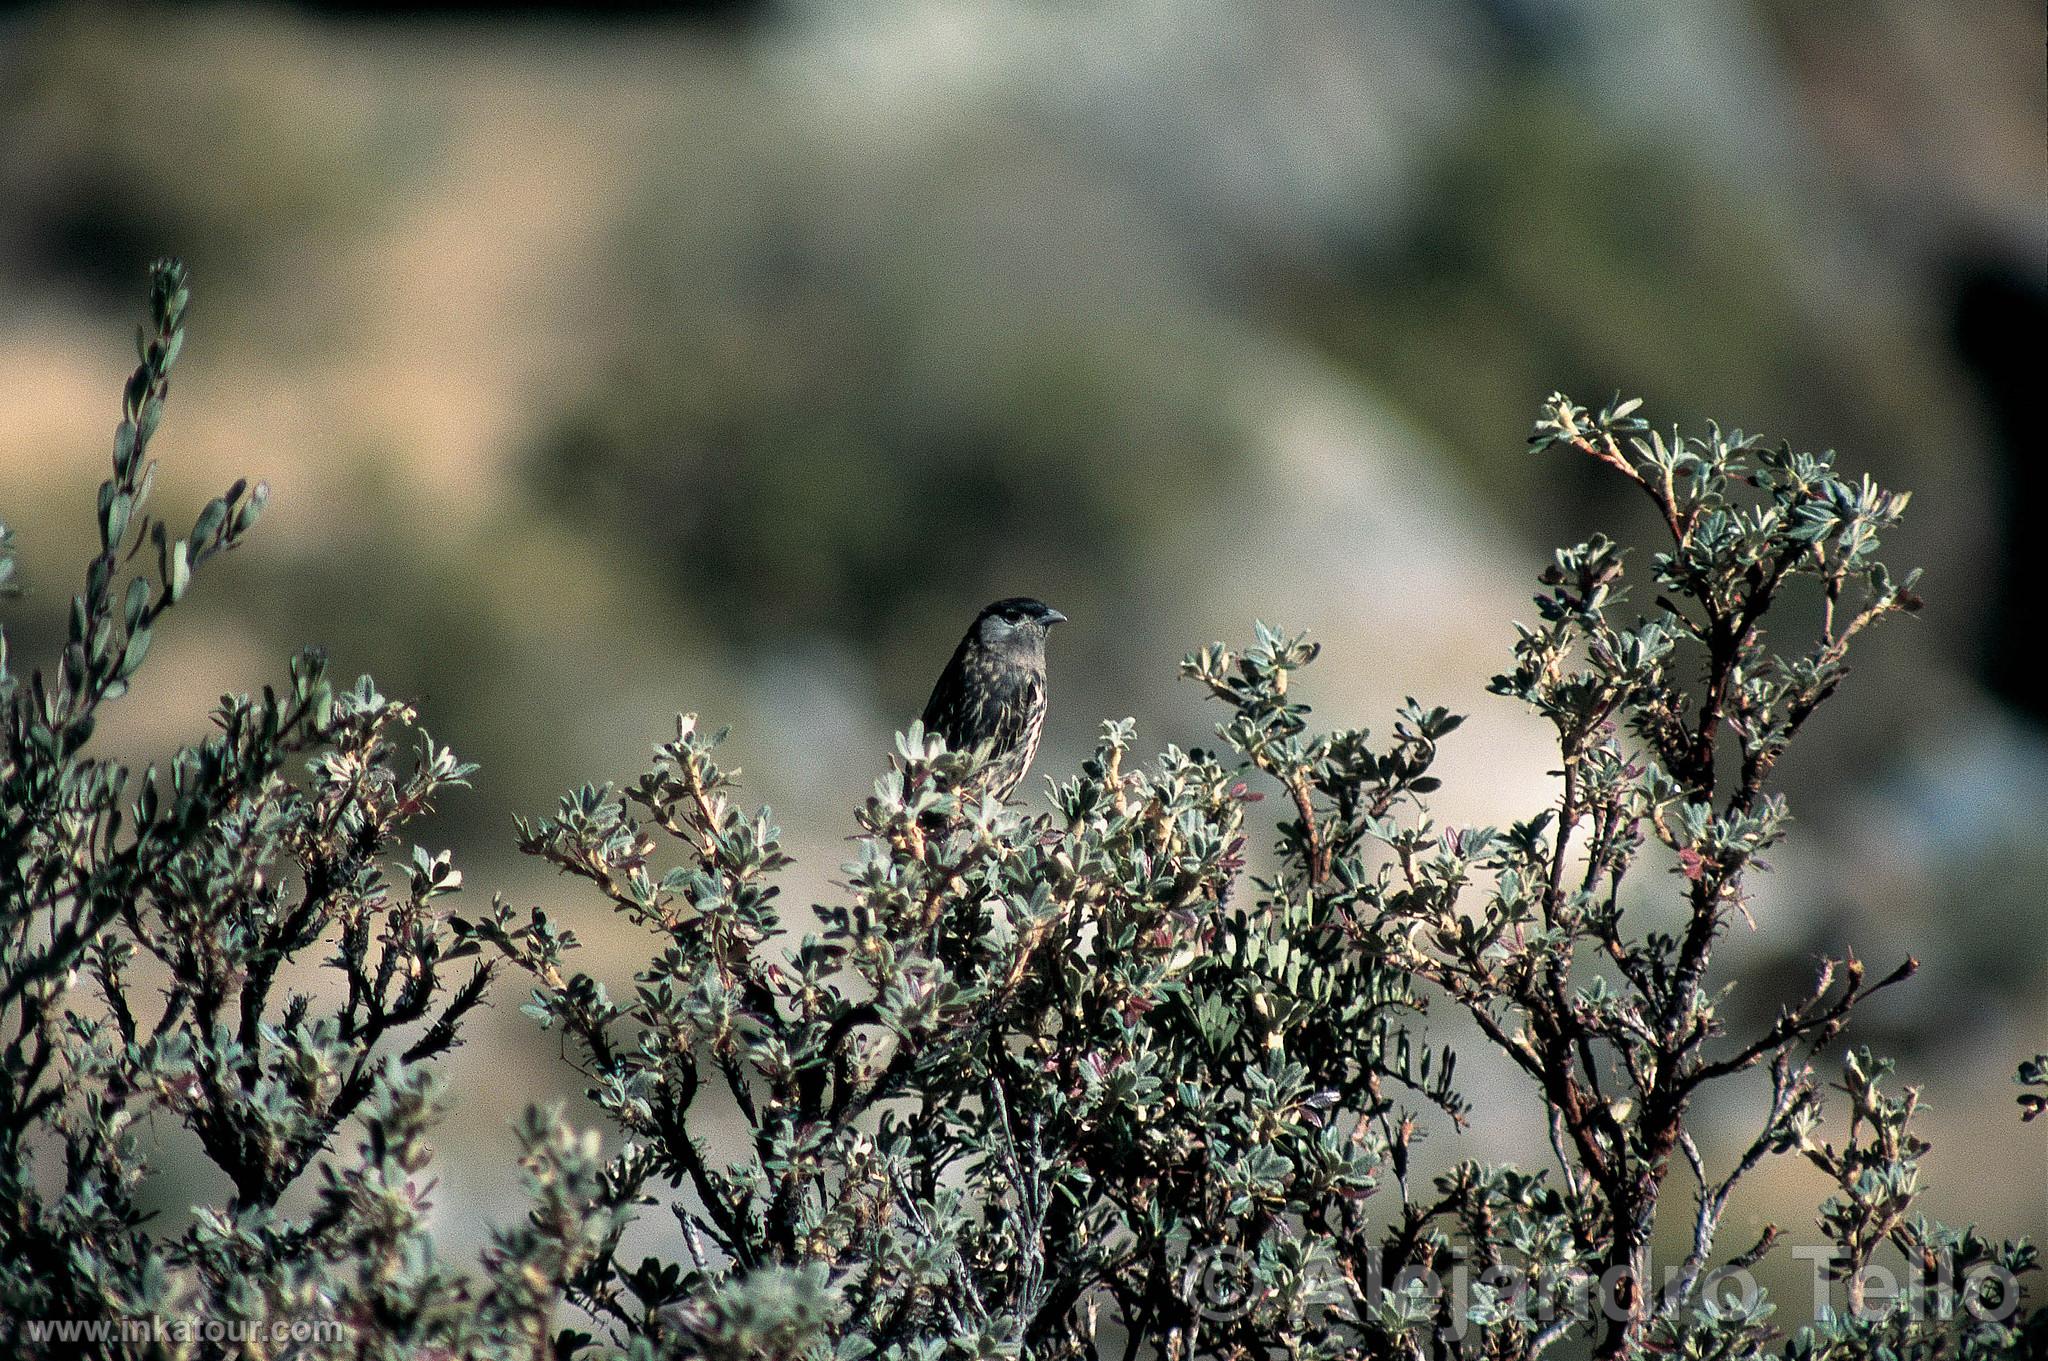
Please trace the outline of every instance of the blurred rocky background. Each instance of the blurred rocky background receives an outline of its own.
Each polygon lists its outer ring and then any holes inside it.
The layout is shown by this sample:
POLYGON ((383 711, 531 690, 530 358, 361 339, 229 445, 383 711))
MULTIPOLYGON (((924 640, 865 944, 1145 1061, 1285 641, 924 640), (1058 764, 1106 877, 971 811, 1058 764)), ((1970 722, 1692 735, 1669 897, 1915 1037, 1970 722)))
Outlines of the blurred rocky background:
MULTIPOLYGON (((2048 1041, 2048 690, 2039 677, 2039 570, 2023 545, 2043 492, 2037 420, 2048 293, 2042 12, 2023 0, 1703 0, 1661 7, 1592 0, 972 4, 847 1, 383 15, 357 7, 58 5, 0 11, 0 516, 17 531, 30 597, 10 607, 17 656, 50 654, 82 560, 149 257, 184 255, 197 293, 165 435, 158 497, 174 519, 244 473, 272 484, 267 522, 182 608, 107 742, 146 758, 198 733, 215 695, 271 681, 304 642, 424 703, 428 726, 484 772, 438 819, 474 894, 551 904, 621 981, 643 946, 511 850, 510 820, 583 780, 630 777, 683 708, 735 729, 730 748, 800 856, 792 904, 829 894, 857 802, 973 609, 995 595, 1038 593, 1062 608, 1044 774, 1070 769, 1105 716, 1135 715, 1151 744, 1203 741, 1211 718, 1173 666, 1187 647, 1268 621, 1313 629, 1328 649, 1310 678, 1327 718, 1383 726, 1406 693, 1474 715, 1449 750, 1445 812, 1488 822, 1529 813, 1549 788, 1543 730, 1484 692, 1549 547, 1601 530, 1647 545, 1655 523, 1595 467, 1525 454, 1521 436, 1545 393, 1642 395, 1659 422, 1719 419, 1823 447, 1916 497, 1888 560, 1927 568, 1924 615, 1882 631, 1784 773, 1799 821, 1759 920, 1724 953, 1759 1013, 1805 977, 1813 953, 1853 943, 1878 969, 1914 952, 1923 976, 1858 1015, 1932 1104, 1932 1212, 2002 1233, 2048 1234, 2048 1124, 2019 1125, 2010 1072, 2048 1041)), ((514 1206, 505 1119, 533 1094, 575 1085, 508 985, 458 1056, 439 1203, 458 1239, 514 1206)), ((1753 1181, 1730 1240, 1774 1218, 1799 1243, 1822 1182, 1788 1159, 1753 1181)), ((1434 1154, 1546 1160, 1537 1122, 1494 1118, 1434 1154)), ((1761 1110, 1761 1089, 1708 1125, 1731 1145, 1761 1110)))

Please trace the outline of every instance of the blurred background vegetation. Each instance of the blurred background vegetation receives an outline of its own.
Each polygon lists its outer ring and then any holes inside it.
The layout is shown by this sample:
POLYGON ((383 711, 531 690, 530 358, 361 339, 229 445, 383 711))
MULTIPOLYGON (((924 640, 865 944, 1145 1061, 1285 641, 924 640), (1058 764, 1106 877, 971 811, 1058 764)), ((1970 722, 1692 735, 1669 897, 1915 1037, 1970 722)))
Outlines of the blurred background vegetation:
MULTIPOLYGON (((185 608, 107 740, 147 758, 196 733, 214 696, 270 681, 301 642, 424 702, 429 726, 484 772, 438 821, 476 893, 554 904, 625 976, 638 947, 512 853, 509 819, 584 779, 628 776, 681 708, 736 727, 732 749, 802 859, 792 897, 827 894, 858 801, 974 608, 1000 594, 1042 594, 1077 621, 1056 639, 1045 774, 1070 768, 1104 716, 1136 715, 1151 743, 1203 741, 1211 718, 1172 668, 1187 647, 1268 621, 1313 628, 1329 648, 1311 678, 1328 720, 1385 724, 1404 693, 1472 713, 1445 758, 1447 812, 1489 822, 1528 812, 1547 785, 1543 732, 1484 693, 1548 548, 1599 530, 1646 543, 1649 513, 1591 467, 1526 456, 1520 440, 1545 392, 1641 394, 1658 420, 1722 420, 1821 447, 1917 496, 1890 562, 1927 567, 1925 615, 1885 631, 1784 774, 1800 821, 1751 938, 1729 943, 1748 1004, 1767 1013, 1817 950, 1853 944, 1880 969, 1916 952, 1923 977, 1872 1006, 1860 1034, 1927 1087, 1937 1148, 1930 1211, 2006 1233, 2048 1234, 2048 1124, 2018 1124, 2009 1074, 2048 1037, 2048 690, 2039 677, 2039 567, 2023 542, 2042 495, 2036 392, 2048 319, 2048 211, 2040 6, 2018 0, 1719 0, 1652 7, 1596 0, 964 4, 933 0, 747 4, 680 11, 440 8, 402 20, 350 6, 33 5, 0 10, 0 488, 32 595, 15 608, 18 655, 50 654, 85 546, 147 260, 168 251, 192 264, 197 303, 164 437, 159 497, 174 518, 243 473, 273 485, 264 528, 185 608)), ((512 1204, 505 1117, 569 1075, 506 996, 461 1054, 441 1206, 459 1235, 512 1204)), ((1736 1218, 1807 1224, 1819 1177, 1785 1159, 1736 1218)), ((1438 1153, 1546 1160, 1535 1122, 1490 1121, 1438 1153)))

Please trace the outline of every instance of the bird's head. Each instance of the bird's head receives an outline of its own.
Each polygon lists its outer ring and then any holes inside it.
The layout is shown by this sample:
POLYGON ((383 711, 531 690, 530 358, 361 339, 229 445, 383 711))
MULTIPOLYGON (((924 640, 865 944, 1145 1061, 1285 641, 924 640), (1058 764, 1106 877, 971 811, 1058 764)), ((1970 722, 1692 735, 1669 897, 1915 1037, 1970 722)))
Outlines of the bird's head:
POLYGON ((995 602, 985 607, 977 617, 970 634, 980 646, 988 651, 1019 660, 1042 659, 1047 634, 1052 625, 1067 621, 1064 614, 1036 599, 1016 597, 995 602))

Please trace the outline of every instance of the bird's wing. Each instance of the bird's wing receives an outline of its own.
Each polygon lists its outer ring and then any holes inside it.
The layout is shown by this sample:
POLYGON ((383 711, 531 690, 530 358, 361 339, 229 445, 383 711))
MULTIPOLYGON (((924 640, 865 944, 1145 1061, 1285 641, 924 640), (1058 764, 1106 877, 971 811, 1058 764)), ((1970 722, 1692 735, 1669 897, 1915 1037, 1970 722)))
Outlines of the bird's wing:
POLYGON ((950 747, 960 746, 964 735, 974 731, 975 716, 972 691, 976 688, 968 682, 968 640, 963 639, 937 680, 921 715, 921 722, 926 732, 941 735, 950 747))

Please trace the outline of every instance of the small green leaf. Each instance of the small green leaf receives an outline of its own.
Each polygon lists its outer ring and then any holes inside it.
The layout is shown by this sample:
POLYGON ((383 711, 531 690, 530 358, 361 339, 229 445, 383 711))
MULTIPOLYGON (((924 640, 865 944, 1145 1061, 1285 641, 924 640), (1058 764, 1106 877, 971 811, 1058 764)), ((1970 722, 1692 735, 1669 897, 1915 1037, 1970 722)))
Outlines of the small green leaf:
POLYGON ((153 630, 143 627, 131 634, 125 649, 117 679, 131 679, 139 669, 149 650, 153 630))
POLYGON ((126 593, 123 615, 126 627, 132 633, 141 622, 148 596, 148 586, 144 578, 139 576, 132 579, 126 593))
POLYGON ((227 502, 221 498, 215 498, 207 503, 198 516, 189 539, 204 552, 207 542, 217 532, 227 515, 227 502))

